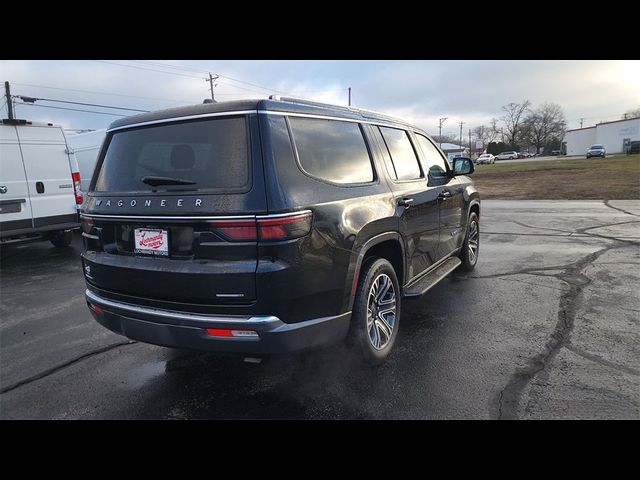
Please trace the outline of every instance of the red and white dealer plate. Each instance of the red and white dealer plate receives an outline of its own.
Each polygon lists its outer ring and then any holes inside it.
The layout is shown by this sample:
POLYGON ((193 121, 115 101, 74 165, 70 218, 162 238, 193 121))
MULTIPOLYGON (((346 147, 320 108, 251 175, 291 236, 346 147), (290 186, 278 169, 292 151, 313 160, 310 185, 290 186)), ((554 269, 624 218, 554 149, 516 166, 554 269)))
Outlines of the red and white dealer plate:
POLYGON ((135 253, 165 256, 169 256, 168 234, 168 230, 158 229, 134 229, 135 253))

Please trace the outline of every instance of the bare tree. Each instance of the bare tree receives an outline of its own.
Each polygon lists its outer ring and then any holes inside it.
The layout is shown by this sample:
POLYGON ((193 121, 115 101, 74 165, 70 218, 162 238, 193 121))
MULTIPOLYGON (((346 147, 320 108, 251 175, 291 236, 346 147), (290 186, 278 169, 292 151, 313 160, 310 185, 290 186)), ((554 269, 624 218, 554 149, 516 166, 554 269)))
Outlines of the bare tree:
POLYGON ((437 143, 456 143, 456 139, 453 136, 449 135, 441 135, 443 136, 436 135, 432 135, 431 138, 437 143))
POLYGON ((640 107, 633 109, 627 111, 622 117, 624 119, 638 117, 640 116, 640 107))
POLYGON ((485 151, 487 144, 494 140, 498 133, 495 129, 494 131, 490 126, 483 125, 476 127, 472 130, 472 134, 474 138, 482 143, 482 150, 485 151))
POLYGON ((521 132, 524 138, 536 147, 537 153, 543 145, 554 139, 562 140, 567 124, 564 114, 560 105, 553 103, 545 103, 531 112, 521 123, 521 132))
POLYGON ((502 109, 505 113, 501 118, 504 125, 504 129, 503 131, 505 143, 514 148, 520 133, 523 116, 530 106, 530 102, 526 100, 521 103, 516 103, 512 102, 502 107, 502 109))

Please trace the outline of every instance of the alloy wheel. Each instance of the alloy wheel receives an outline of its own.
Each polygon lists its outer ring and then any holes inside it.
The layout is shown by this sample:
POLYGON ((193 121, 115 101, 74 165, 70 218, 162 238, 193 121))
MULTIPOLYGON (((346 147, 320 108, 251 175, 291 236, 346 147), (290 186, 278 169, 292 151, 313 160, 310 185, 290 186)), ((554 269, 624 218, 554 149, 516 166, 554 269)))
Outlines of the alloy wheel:
POLYGON ((388 344, 392 337, 395 323, 396 323, 396 292, 391 278, 386 274, 382 273, 375 278, 370 289, 367 304, 367 328, 368 336, 372 346, 377 350, 382 350, 388 344))
POLYGON ((476 220, 472 220, 469 226, 468 248, 469 254, 469 259, 471 264, 475 264, 477 259, 479 244, 479 230, 478 225, 476 220))

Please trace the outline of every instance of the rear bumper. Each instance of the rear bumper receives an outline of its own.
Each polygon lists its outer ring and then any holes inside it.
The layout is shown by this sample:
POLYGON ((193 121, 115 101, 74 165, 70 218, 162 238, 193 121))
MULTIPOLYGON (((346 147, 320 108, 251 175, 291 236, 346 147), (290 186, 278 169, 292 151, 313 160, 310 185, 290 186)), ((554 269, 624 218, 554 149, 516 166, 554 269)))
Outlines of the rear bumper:
POLYGON ((236 316, 202 315, 143 307, 102 298, 95 293, 88 290, 84 293, 88 304, 99 307, 100 312, 90 307, 91 313, 100 324, 112 331, 138 341, 169 347, 193 349, 231 353, 261 355, 287 353, 337 342, 345 338, 349 327, 351 312, 333 317, 328 317, 287 324, 274 316, 236 316), (247 330, 256 332, 258 336, 246 337, 215 337, 208 334, 206 329, 247 330))

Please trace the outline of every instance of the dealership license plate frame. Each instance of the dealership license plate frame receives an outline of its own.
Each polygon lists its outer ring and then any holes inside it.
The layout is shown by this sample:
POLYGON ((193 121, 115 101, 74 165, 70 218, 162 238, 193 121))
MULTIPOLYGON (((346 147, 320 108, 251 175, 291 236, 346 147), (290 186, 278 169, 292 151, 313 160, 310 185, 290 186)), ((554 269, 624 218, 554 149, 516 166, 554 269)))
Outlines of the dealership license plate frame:
POLYGON ((169 230, 163 228, 143 227, 134 228, 134 253, 138 255, 164 257, 168 258, 170 256, 169 241, 169 230), (138 240, 139 235, 144 232, 161 233, 164 247, 163 249, 155 249, 151 247, 146 247, 140 248, 138 240))

